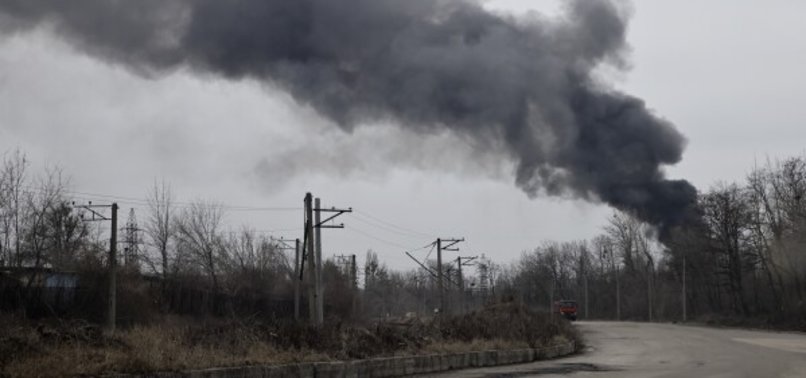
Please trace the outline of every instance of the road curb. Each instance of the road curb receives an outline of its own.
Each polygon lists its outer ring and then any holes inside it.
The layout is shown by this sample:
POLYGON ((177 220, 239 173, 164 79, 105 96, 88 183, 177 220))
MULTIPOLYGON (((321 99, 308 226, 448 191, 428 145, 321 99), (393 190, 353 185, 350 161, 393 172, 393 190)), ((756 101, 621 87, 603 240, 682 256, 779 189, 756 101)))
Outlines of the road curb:
POLYGON ((137 375, 114 375, 114 377, 208 378, 286 378, 293 377, 316 378, 386 377, 395 377, 409 375, 442 372, 453 370, 516 364, 551 359, 573 354, 575 350, 574 341, 550 347, 510 350, 494 350, 460 353, 376 358, 361 360, 305 363, 282 365, 260 365, 205 369, 137 375))

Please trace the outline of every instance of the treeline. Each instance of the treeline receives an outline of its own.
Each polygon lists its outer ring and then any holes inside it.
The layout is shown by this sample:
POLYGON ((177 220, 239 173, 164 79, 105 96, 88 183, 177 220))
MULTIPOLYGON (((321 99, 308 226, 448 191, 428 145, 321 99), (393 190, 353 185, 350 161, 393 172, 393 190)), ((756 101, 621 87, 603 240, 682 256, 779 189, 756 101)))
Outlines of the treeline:
MULTIPOLYGON (((151 186, 142 202, 146 211, 127 218, 124 205, 118 217, 118 321, 141 321, 156 313, 175 313, 195 315, 268 315, 292 317, 294 284, 298 279, 294 266, 294 251, 286 244, 246 226, 234 230, 225 223, 226 205, 209 201, 180 202, 176 200, 170 186, 163 181, 151 186)), ((29 311, 29 315, 76 315, 100 321, 103 317, 110 242, 109 221, 96 222, 101 217, 109 217, 109 209, 81 207, 92 196, 69 191, 69 181, 58 168, 47 169, 43 175, 32 175, 29 161, 20 150, 4 154, 0 177, 0 309, 29 311), (66 290, 70 300, 61 300, 65 311, 58 311, 51 299, 63 297, 66 290), (70 302, 83 309, 77 313, 69 307, 70 302)), ((376 253, 368 250, 364 265, 359 267, 330 259, 324 261, 322 272, 326 316, 349 320, 386 318, 410 313, 431 314, 441 305, 435 277, 436 261, 428 260, 429 270, 394 271, 385 266, 376 253)), ((446 262, 443 268, 445 278, 444 298, 449 311, 456 312, 478 307, 492 298, 496 265, 484 256, 462 273, 456 263, 446 262)), ((300 316, 307 318, 309 286, 306 275, 300 286, 300 316)), ((108 198, 93 205, 110 204, 108 198)))
POLYGON ((600 235, 590 240, 565 243, 548 243, 524 254, 517 263, 504 269, 497 282, 500 294, 511 295, 536 306, 545 306, 554 298, 576 299, 582 305, 581 312, 592 318, 660 320, 681 320, 686 315, 689 319, 713 316, 738 320, 747 319, 757 323, 806 328, 806 169, 806 157, 793 157, 754 168, 743 183, 719 183, 698 196, 696 220, 674 230, 662 244, 656 242, 654 229, 627 214, 616 212, 600 235))
MULTIPOLYGON (((655 320, 676 320, 714 315, 803 327, 806 307, 806 157, 795 157, 754 168, 743 183, 720 183, 699 195, 696 221, 675 229, 659 244, 654 228, 625 213, 615 212, 601 234, 589 240, 569 242, 546 242, 505 266, 483 255, 471 262, 443 261, 444 290, 440 294, 433 253, 416 269, 397 271, 387 268, 376 253, 369 251, 361 268, 328 259, 323 266, 325 315, 346 319, 399 317, 411 313, 434 314, 444 301, 446 312, 457 313, 477 308, 488 302, 519 301, 535 308, 549 309, 554 300, 577 299, 581 318, 655 320)), ((121 214, 119 228, 121 318, 128 316, 125 309, 197 315, 266 314, 283 317, 293 316, 294 252, 279 242, 246 226, 233 230, 224 222, 225 205, 208 201, 178 202, 167 183, 155 183, 143 201, 146 211, 136 220, 121 214)), ((91 210, 72 204, 78 194, 69 191, 68 179, 55 167, 33 175, 26 155, 18 150, 4 154, 0 176, 0 309, 31 308, 31 303, 41 301, 40 288, 63 285, 77 293, 89 292, 95 307, 72 297, 72 301, 101 314, 105 274, 109 253, 109 223, 92 221, 91 210), (79 281, 54 283, 45 278, 67 276, 79 281)), ((307 317, 308 287, 302 283, 301 317, 307 317)))
MULTIPOLYGON (((599 235, 589 240, 566 242, 548 242, 523 254, 516 262, 502 266, 488 260, 466 269, 463 285, 455 283, 460 279, 456 263, 444 265, 449 311, 462 311, 488 301, 520 301, 534 308, 550 309, 551 303, 561 299, 577 299, 581 318, 666 321, 691 320, 735 321, 746 324, 806 328, 806 157, 793 157, 754 168, 743 183, 719 183, 699 194, 692 221, 673 230, 660 244, 655 229, 627 213, 615 212, 599 235)), ((439 295, 435 287, 435 262, 427 261, 429 274, 425 268, 407 272, 392 272, 381 266, 368 265, 365 299, 373 314, 392 314, 412 311, 423 313, 439 307, 439 295)))
MULTIPOLYGON (((288 317, 293 315, 293 251, 286 251, 279 241, 246 226, 234 230, 224 224, 225 205, 204 200, 178 204, 168 183, 155 183, 144 201, 146 211, 139 222, 122 211, 118 218, 118 318, 147 318, 150 313, 175 312, 196 315, 228 315, 238 311, 245 314, 271 314, 288 317)), ((63 315, 53 304, 54 293, 67 314, 75 314, 97 320, 103 317, 110 244, 110 222, 97 220, 110 216, 109 209, 99 207, 85 208, 86 198, 69 191, 69 181, 59 168, 47 168, 43 174, 33 174, 29 160, 23 152, 18 150, 5 153, 0 168, 0 310, 28 312, 30 316, 63 315)), ((348 318, 355 309, 350 273, 328 260, 324 265, 323 276, 334 287, 345 287, 325 305, 334 313, 348 318)), ((306 300, 303 293, 302 308, 304 313, 306 300)))

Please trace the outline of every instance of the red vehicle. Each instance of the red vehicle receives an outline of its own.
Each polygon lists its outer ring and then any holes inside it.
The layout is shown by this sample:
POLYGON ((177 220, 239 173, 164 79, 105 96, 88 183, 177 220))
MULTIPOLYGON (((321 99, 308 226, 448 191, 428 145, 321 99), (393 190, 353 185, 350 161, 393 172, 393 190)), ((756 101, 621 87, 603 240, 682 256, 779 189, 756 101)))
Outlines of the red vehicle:
POLYGON ((573 300, 562 300, 555 302, 555 313, 558 313, 562 316, 569 320, 573 321, 577 320, 577 302, 573 300))

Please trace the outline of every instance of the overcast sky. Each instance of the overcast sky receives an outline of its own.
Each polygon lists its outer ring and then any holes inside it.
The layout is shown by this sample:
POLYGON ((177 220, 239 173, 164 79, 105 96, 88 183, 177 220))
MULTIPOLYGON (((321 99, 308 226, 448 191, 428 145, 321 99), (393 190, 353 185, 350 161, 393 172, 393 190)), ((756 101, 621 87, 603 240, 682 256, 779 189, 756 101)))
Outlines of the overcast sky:
MULTIPOLYGON (((612 210, 600 205, 559 198, 530 199, 513 184, 509 163, 491 157, 469 159, 470 147, 451 135, 418 135, 387 125, 359 128, 349 135, 278 90, 253 81, 232 81, 180 71, 147 80, 120 67, 83 55, 44 30, 0 37, 0 151, 22 148, 38 171, 47 164, 61 166, 71 178, 71 190, 78 200, 101 202, 117 196, 124 209, 142 207, 131 199, 144 198, 155 178, 170 181, 178 201, 213 200, 232 206, 287 208, 227 212, 227 226, 236 228, 243 223, 278 237, 301 237, 302 199, 307 190, 322 198, 323 206, 352 207, 357 213, 341 217, 345 230, 324 230, 324 254, 358 254, 360 260, 369 248, 394 268, 415 267, 402 252, 424 246, 437 237, 466 237, 461 256, 485 253, 504 264, 545 240, 569 240, 592 237, 601 230, 612 210)), ((806 25, 802 21, 806 6, 803 1, 636 1, 628 33, 631 70, 601 74, 617 88, 644 99, 655 113, 674 124, 689 140, 682 163, 667 169, 672 178, 686 178, 702 190, 719 181, 741 180, 756 162, 804 153, 806 137, 806 25)), ((485 5, 500 12, 557 14, 557 1, 491 0, 485 5)))

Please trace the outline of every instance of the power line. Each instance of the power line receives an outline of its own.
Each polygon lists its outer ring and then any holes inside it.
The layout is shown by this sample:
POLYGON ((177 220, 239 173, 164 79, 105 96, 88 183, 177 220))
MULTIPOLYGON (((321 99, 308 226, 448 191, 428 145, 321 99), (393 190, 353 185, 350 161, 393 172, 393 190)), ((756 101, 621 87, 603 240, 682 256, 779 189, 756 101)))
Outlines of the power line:
MULTIPOLYGON (((219 206, 230 211, 294 211, 301 210, 301 207, 265 206, 229 205, 231 204, 214 202, 209 203, 186 201, 171 201, 172 205, 177 207, 208 206, 219 206)), ((103 198, 107 198, 112 200, 129 201, 133 203, 146 206, 149 205, 149 200, 145 198, 140 198, 114 195, 68 190, 63 190, 66 193, 103 198)))
POLYGON ((377 222, 373 222, 367 218, 357 217, 352 218, 357 221, 372 227, 376 229, 387 233, 391 233, 410 239, 422 239, 422 236, 416 235, 411 233, 398 231, 390 227, 384 225, 377 222))
MULTIPOLYGON (((186 201, 171 201, 172 206, 179 208, 186 208, 194 206, 219 206, 228 211, 242 211, 246 212, 253 211, 257 212, 264 211, 297 211, 303 209, 300 207, 278 206, 261 206, 237 205, 215 202, 210 203, 186 201)), ((126 196, 108 194, 80 191, 63 188, 58 190, 71 196, 71 198, 85 200, 104 200, 113 201, 129 205, 148 206, 150 201, 146 198, 142 198, 126 196)), ((38 192, 41 193, 45 191, 39 188, 28 186, 24 186, 25 190, 38 192)))
POLYGON ((437 236, 435 234, 431 234, 425 233, 404 227, 397 225, 373 216, 364 212, 354 211, 355 215, 360 215, 380 223, 388 226, 405 232, 411 234, 423 237, 432 238, 437 236))
POLYGON ((368 233, 362 231, 354 227, 352 227, 347 230, 350 230, 360 234, 364 236, 393 246, 399 247, 405 249, 409 248, 401 244, 397 243, 381 238, 376 237, 368 233))
POLYGON ((245 232, 249 233, 264 234, 271 234, 280 232, 303 231, 304 229, 300 227, 295 228, 289 228, 267 229, 253 229, 239 230, 235 230, 223 231, 225 233, 233 235, 242 234, 245 232))
POLYGON ((425 261, 427 261, 431 254, 434 250, 436 246, 436 244, 437 243, 433 242, 430 244, 431 248, 425 258, 425 261))
POLYGON ((430 244, 422 247, 413 247, 407 246, 394 242, 381 238, 374 236, 355 227, 352 227, 348 229, 364 236, 384 243, 393 246, 401 248, 405 251, 413 252, 424 249, 430 246, 430 244))

